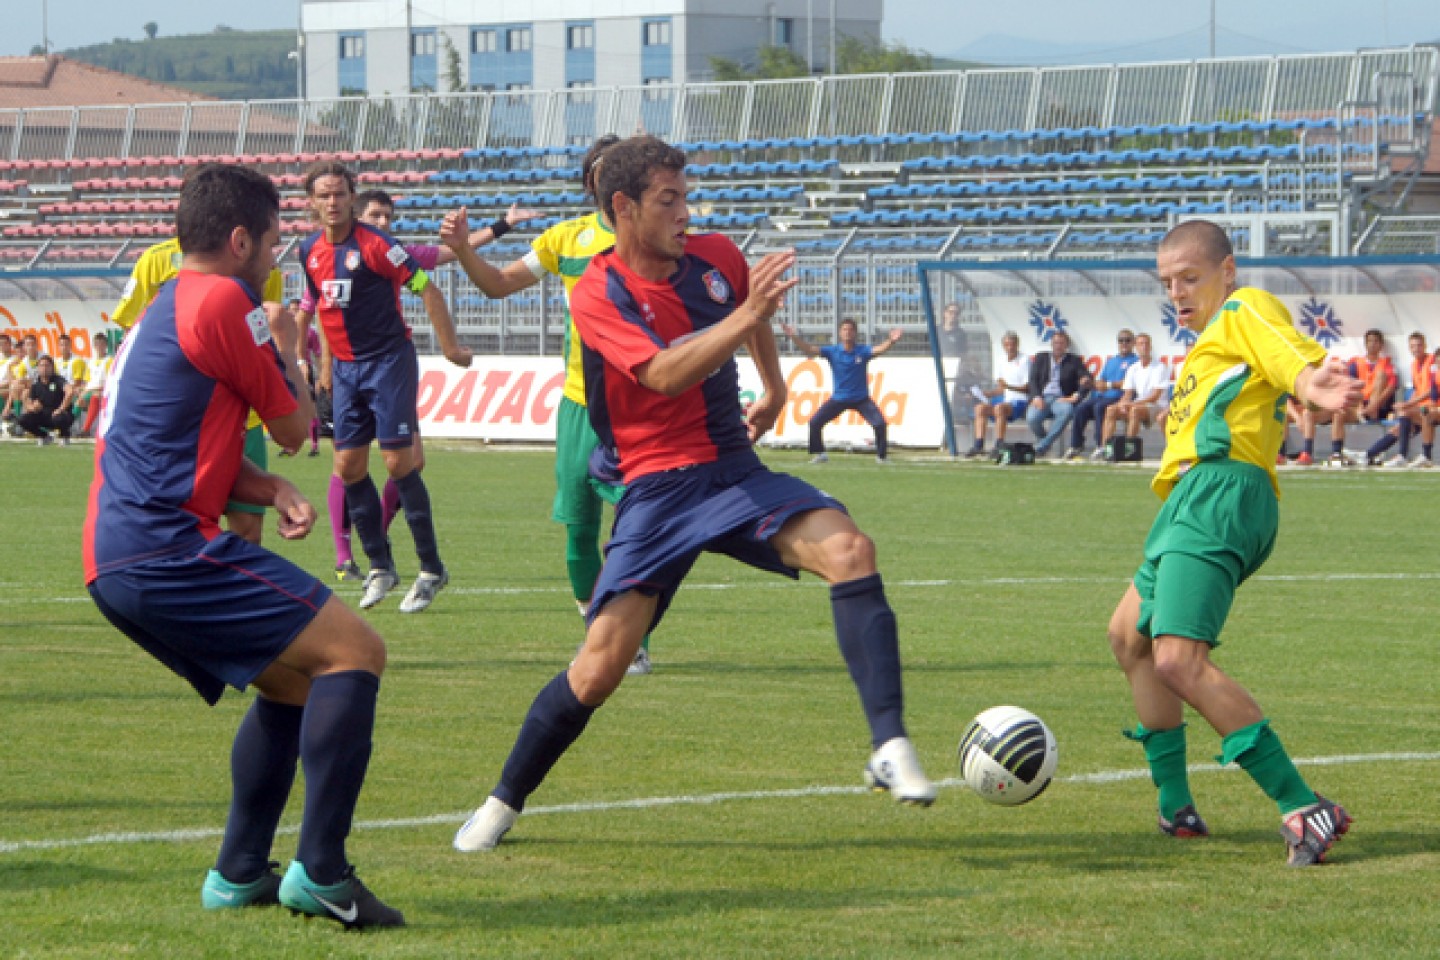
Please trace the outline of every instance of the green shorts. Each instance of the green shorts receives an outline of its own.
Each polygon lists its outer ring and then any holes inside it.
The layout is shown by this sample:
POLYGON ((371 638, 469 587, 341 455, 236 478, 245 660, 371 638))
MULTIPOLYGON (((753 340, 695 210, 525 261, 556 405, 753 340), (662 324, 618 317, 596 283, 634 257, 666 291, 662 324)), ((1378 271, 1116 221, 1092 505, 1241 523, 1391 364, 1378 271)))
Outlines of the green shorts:
POLYGON ((1202 641, 1216 647, 1238 586, 1261 567, 1273 549, 1278 526, 1278 501, 1267 472, 1253 465, 1233 460, 1199 462, 1182 477, 1157 515, 1145 544, 1144 559, 1133 580, 1141 600, 1138 628, 1146 637, 1173 636, 1202 641))
POLYGON ((624 487, 604 483, 592 478, 589 471, 589 459, 599 441, 589 421, 587 408, 567 398, 562 398, 557 413, 556 456, 555 470, 557 489, 552 508, 552 520, 567 525, 597 525, 601 522, 604 502, 615 504, 624 491, 624 487))
MULTIPOLYGON (((264 425, 258 425, 246 431, 244 450, 244 457, 262 469, 268 469, 268 447, 264 425)), ((225 506, 225 513, 236 512, 264 515, 266 507, 230 501, 225 506)))

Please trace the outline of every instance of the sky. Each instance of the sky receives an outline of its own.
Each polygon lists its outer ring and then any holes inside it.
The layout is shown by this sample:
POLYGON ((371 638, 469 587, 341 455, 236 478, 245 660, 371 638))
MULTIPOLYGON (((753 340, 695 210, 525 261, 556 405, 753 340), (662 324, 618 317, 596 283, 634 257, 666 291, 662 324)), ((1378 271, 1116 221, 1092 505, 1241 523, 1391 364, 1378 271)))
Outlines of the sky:
MULTIPOLYGON (((885 0, 884 38, 938 55, 1042 63, 1101 62, 1198 57, 1209 53, 1210 3, 1177 4, 1154 0, 1011 0, 1004 2, 965 0, 885 0), (936 6, 953 11, 936 21, 936 6)), ((1216 52, 1220 55, 1327 52, 1440 40, 1440 4, 1433 0, 1305 0, 1303 16, 1299 0, 1212 0, 1216 18, 1216 52)), ((43 39, 46 19, 51 48, 59 50, 122 38, 141 39, 145 22, 155 21, 162 35, 210 32, 219 24, 236 29, 294 29, 298 16, 298 0, 255 0, 223 5, 204 2, 177 5, 170 0, 4 0, 6 28, 0 36, 0 56, 25 55, 43 39)), ((817 20, 830 8, 824 0, 814 0, 817 20)))

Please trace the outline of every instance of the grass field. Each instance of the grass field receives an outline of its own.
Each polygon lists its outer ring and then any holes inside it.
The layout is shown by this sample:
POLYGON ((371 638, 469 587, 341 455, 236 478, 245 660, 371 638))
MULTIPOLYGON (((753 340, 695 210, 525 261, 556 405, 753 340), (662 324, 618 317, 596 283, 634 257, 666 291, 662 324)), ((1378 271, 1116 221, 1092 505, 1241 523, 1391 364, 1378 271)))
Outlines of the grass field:
MULTIPOLYGON (((1023 468, 843 457, 813 469, 796 452, 766 455, 843 499, 878 544, 890 597, 900 619, 910 731, 932 776, 949 780, 932 809, 910 810, 860 788, 868 744, 861 712, 836 650, 824 585, 769 577, 720 558, 703 558, 654 640, 655 674, 628 680, 539 792, 505 844, 493 854, 462 856, 449 848, 455 828, 490 789, 532 696, 570 657, 581 636, 563 569, 561 530, 548 521, 552 457, 547 453, 433 447, 427 471, 452 584, 427 614, 402 617, 392 599, 369 617, 390 644, 373 758, 349 851, 373 889, 408 915, 408 930, 357 935, 273 909, 217 915, 199 909, 199 885, 215 854, 228 802, 228 745, 249 697, 230 694, 213 711, 103 622, 82 590, 78 548, 92 451, 0 444, 7 547, 0 588, 0 957, 406 957, 1421 957, 1440 953, 1440 836, 1433 809, 1440 765, 1435 537, 1440 474, 1307 471, 1287 473, 1280 546, 1259 577, 1240 592, 1218 661, 1255 692, 1312 784, 1352 809, 1358 824, 1323 869, 1287 871, 1275 807, 1239 771, 1213 768, 1218 741, 1199 718, 1190 728, 1195 795, 1216 836, 1187 843, 1161 837, 1140 750, 1118 733, 1133 720, 1125 685, 1108 652, 1104 627, 1134 565, 1156 504, 1140 469, 1051 465, 1023 468), (1060 779, 1033 805, 991 807, 955 784, 955 741, 978 710, 1015 702, 1044 716, 1061 744, 1060 779)), ((327 531, 281 549, 317 573, 333 564, 327 531)), ((279 462, 322 505, 328 457, 279 462)), ((286 863, 294 845, 294 799, 275 856, 286 863)), ((403 522, 396 524, 397 556, 414 564, 403 522)))

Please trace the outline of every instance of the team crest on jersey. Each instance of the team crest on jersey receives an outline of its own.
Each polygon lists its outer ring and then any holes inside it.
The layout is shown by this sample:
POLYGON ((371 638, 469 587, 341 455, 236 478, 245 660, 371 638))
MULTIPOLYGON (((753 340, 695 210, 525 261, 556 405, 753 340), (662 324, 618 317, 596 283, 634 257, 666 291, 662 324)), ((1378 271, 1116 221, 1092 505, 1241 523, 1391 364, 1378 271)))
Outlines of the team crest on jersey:
POLYGON ((1161 305, 1161 318, 1163 326, 1172 342, 1187 349, 1193 345, 1198 337, 1196 332, 1181 324, 1178 320, 1177 311, 1173 304, 1167 302, 1161 305))
POLYGON ((645 324, 653 328, 655 324, 655 314, 653 308, 647 300, 640 303, 640 310, 642 315, 642 319, 645 324))
POLYGON ((346 254, 344 261, 345 266, 347 270, 353 271, 359 268, 363 262, 361 253, 357 250, 349 250, 346 254))
POLYGON ((271 331, 264 308, 256 307, 246 314, 245 319, 257 347, 263 345, 271 340, 271 331))
POLYGON ((1307 302, 1301 305, 1301 323, 1306 333, 1327 349, 1332 347, 1344 337, 1341 319, 1337 317, 1331 304, 1318 300, 1312 296, 1307 302))
POLYGON ((387 258, 392 265, 398 267, 404 264, 408 255, 402 246, 394 245, 389 248, 386 255, 387 258))
POLYGON ((349 306, 351 294, 351 280, 326 280, 321 285, 321 292, 325 306, 333 308, 345 308, 349 306))
POLYGON ((1049 343, 1055 333, 1065 332, 1069 321, 1063 316, 1057 306, 1046 303, 1038 298, 1029 308, 1029 322, 1035 329, 1037 335, 1042 343, 1049 343))
POLYGON ((723 304, 729 300, 731 292, 730 286, 718 269, 711 269, 704 274, 702 278, 708 294, 716 303, 723 304))
POLYGON ((576 236, 576 244, 581 247, 585 247, 591 244, 595 237, 595 231, 593 227, 587 227, 576 236))

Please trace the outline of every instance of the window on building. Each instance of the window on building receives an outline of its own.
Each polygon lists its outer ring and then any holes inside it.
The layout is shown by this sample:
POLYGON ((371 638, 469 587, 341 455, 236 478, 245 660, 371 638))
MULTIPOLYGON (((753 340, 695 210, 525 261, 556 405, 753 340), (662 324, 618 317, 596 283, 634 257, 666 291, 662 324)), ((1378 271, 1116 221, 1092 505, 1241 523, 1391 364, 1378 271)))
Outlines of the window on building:
POLYGON ((420 56, 435 57, 437 50, 437 34, 432 31, 412 33, 411 44, 411 56, 422 57, 420 56))
POLYGON ((519 28, 507 31, 506 42, 506 52, 518 52, 531 50, 532 44, 530 28, 519 28))
POLYGON ((644 100, 652 102, 664 99, 669 95, 671 81, 667 78, 651 78, 643 82, 642 96, 644 100))
POLYGON ((789 48, 794 45, 794 32, 795 22, 793 18, 781 18, 776 21, 774 44, 778 46, 789 48))
POLYGON ((497 49, 497 38, 495 29, 476 29, 471 31, 471 53, 494 53, 497 49))
POLYGON ((568 102, 572 104, 592 104, 594 100, 594 84, 588 81, 571 81, 566 84, 568 102))
POLYGON ((653 20, 644 22, 644 46, 662 46, 671 44, 671 22, 667 20, 653 20))
POLYGON ((340 59, 359 59, 365 57, 365 38, 361 36, 341 36, 340 41, 340 59))
POLYGON ((573 50, 592 49, 594 45, 594 25, 586 24, 584 25, 572 25, 567 28, 567 49, 573 50))

